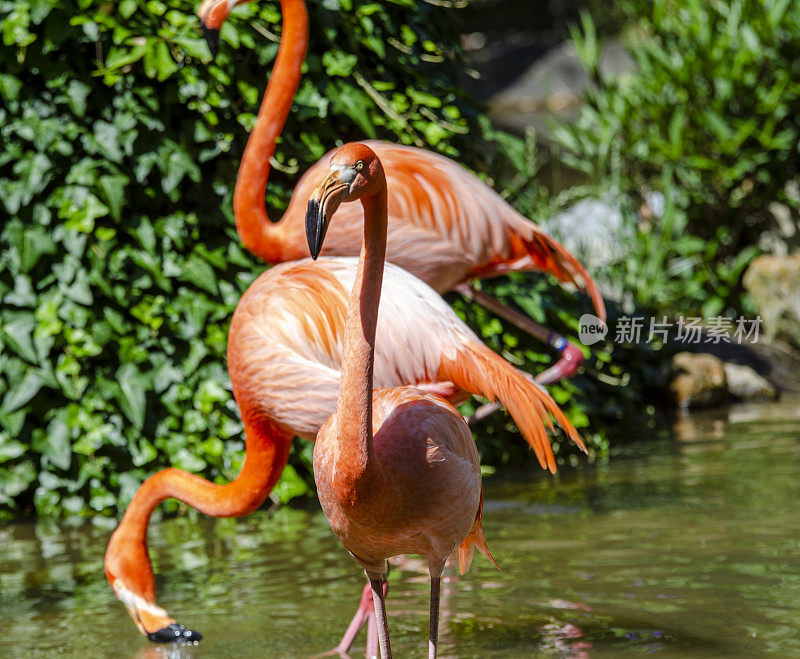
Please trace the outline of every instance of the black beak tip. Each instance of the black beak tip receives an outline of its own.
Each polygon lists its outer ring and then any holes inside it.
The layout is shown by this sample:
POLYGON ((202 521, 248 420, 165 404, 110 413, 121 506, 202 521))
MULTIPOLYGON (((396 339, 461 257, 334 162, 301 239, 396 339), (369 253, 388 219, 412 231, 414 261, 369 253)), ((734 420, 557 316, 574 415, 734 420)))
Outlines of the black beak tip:
POLYGON ((324 235, 320 203, 316 200, 310 199, 308 203, 306 218, 306 235, 310 254, 313 260, 317 260, 321 250, 324 235))
POLYGON ((215 28, 208 28, 202 21, 201 24, 203 35, 208 45, 213 61, 216 57, 218 50, 220 34, 220 30, 215 28))

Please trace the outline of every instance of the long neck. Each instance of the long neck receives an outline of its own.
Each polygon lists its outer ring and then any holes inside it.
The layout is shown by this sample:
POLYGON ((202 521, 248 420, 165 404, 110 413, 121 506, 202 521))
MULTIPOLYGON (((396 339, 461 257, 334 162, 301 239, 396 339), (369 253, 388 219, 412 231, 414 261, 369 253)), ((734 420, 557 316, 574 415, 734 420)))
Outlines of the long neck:
POLYGON ((349 299, 345 327, 341 378, 337 408, 339 450, 347 457, 343 463, 354 478, 365 473, 372 461, 372 404, 374 349, 386 247, 387 225, 387 195, 385 186, 376 195, 363 199, 365 231, 355 281, 349 299))
POLYGON ((265 196, 270 167, 270 159, 274 153, 277 140, 286 121, 301 77, 301 71, 308 43, 308 15, 304 0, 281 0, 283 28, 280 46, 275 65, 259 111, 257 121, 250 135, 240 167, 234 194, 234 214, 238 233, 245 246, 249 251, 265 261, 274 262, 282 260, 281 247, 278 237, 279 226, 271 222, 266 212, 265 196))

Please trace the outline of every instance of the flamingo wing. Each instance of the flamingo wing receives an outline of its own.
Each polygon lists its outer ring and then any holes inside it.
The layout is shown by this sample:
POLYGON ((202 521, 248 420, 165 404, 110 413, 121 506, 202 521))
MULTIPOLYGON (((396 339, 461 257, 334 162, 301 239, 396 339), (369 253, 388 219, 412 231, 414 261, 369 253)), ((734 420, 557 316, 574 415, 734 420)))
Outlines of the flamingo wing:
MULTIPOLYGON (((261 275, 242 297, 232 320, 229 339, 228 365, 235 397, 241 408, 252 409, 290 433, 312 440, 335 408, 338 391, 347 300, 355 279, 357 259, 352 257, 322 257, 315 262, 308 259, 280 264, 261 275)), ((431 287, 396 265, 386 263, 376 338, 374 387, 389 388, 426 383, 450 382, 461 390, 501 400, 506 405, 543 466, 555 471, 555 461, 546 432, 551 414, 579 446, 583 447, 578 434, 549 395, 527 376, 490 351, 431 287)))
MULTIPOLYGON (((550 273, 561 281, 580 285, 591 298, 599 315, 605 318, 605 307, 597 286, 581 264, 567 249, 516 210, 480 178, 453 160, 426 150, 379 141, 367 142, 384 164, 389 187, 389 218, 400 218, 419 227, 425 227, 448 241, 461 253, 471 256, 472 266, 465 278, 494 276, 516 270, 535 270, 550 273)), ((449 288, 461 282, 453 281, 449 288)))
MULTIPOLYGON (((536 225, 518 212, 476 175, 449 158, 418 148, 372 140, 365 143, 377 154, 384 166, 389 193, 389 234, 387 242, 387 260, 409 271, 442 293, 471 278, 494 276, 517 270, 535 270, 550 273, 561 281, 580 285, 591 298, 599 316, 605 319, 605 306, 595 282, 570 252, 536 225)), ((292 259, 307 256, 304 231, 305 203, 314 184, 328 167, 332 151, 312 166, 300 180, 285 215, 287 242, 293 244, 292 259)), ((363 211, 358 204, 342 205, 329 227, 322 253, 331 256, 350 256, 359 254, 363 228, 363 211)))
MULTIPOLYGON (((338 391, 347 300, 355 278, 357 259, 352 257, 322 257, 315 262, 308 259, 280 264, 263 273, 250 287, 240 301, 232 319, 229 338, 228 366, 237 402, 241 405, 246 401, 281 426, 302 437, 313 439, 320 426, 335 408, 338 391)), ((425 284, 400 268, 387 263, 384 278, 384 290, 379 315, 374 373, 375 387, 391 388, 411 384, 436 382, 443 354, 454 360, 462 343, 480 342, 437 293, 425 284)))

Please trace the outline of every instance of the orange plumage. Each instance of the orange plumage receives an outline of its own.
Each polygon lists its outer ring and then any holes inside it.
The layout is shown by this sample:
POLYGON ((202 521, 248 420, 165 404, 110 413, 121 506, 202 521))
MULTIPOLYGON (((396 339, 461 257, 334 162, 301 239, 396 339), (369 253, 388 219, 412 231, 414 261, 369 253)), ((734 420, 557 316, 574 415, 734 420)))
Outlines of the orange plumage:
MULTIPOLYGON (((148 520, 155 507, 166 498, 174 497, 212 516, 239 516, 256 509, 274 487, 288 458, 293 435, 313 440, 323 422, 335 408, 339 387, 348 292, 355 282, 357 259, 322 257, 317 261, 306 260, 281 264, 262 274, 242 297, 231 322, 228 345, 228 366, 234 393, 246 429, 246 461, 241 475, 229 485, 217 485, 177 469, 163 470, 146 481, 134 497, 106 552, 106 575, 119 598, 124 602, 142 633, 152 635, 177 623, 155 604, 155 585, 145 542, 148 520)), ((384 294, 378 316, 376 355, 374 369, 376 386, 390 388, 414 384, 458 402, 468 393, 500 400, 508 409, 544 468, 556 469, 545 431, 549 411, 582 449, 580 438, 549 396, 530 377, 490 351, 433 289, 395 265, 385 264, 384 294)))
MULTIPOLYGON (((211 516, 245 515, 259 507, 282 474, 295 434, 312 440, 335 407, 341 367, 347 298, 357 276, 354 258, 326 258, 314 264, 304 261, 277 266, 260 277, 243 296, 232 319, 228 348, 229 372, 246 435, 246 459, 240 475, 228 485, 218 485, 178 469, 165 469, 145 481, 130 504, 106 551, 106 577, 143 634, 156 641, 197 640, 200 635, 182 627, 156 604, 154 579, 146 544, 147 525, 154 508, 166 498, 176 498, 211 516)), ((549 396, 526 376, 488 350, 431 288, 400 268, 387 264, 384 277, 384 299, 378 321, 374 376, 376 386, 392 388, 410 384, 462 401, 465 391, 499 399, 508 407, 529 444, 533 447, 543 467, 555 468, 543 424, 549 424, 546 409, 553 413, 571 437, 583 447, 573 427, 562 417, 549 396)), ((248 247, 272 260, 281 260, 281 243, 269 235, 263 201, 271 154, 296 88, 307 40, 307 18, 303 0, 281 0, 286 22, 278 59, 259 121, 259 129, 252 134, 235 195, 236 220, 248 247)), ((443 241, 432 241, 433 249, 456 256, 471 239, 463 221, 443 224, 467 242, 456 248, 443 241)), ((488 222, 483 230, 497 238, 488 254, 515 253, 515 239, 505 247, 499 225, 488 222)), ((218 28, 233 2, 208 0, 203 3, 206 17, 213 17, 218 28)), ((407 239, 415 251, 415 234, 430 242, 431 231, 409 225, 392 239, 399 243, 407 239)), ((424 197, 417 203, 437 217, 438 202, 424 197)), ((400 190, 392 191, 398 203, 411 204, 400 190)), ((288 231, 289 223, 277 223, 274 236, 288 231)), ((410 170, 404 170, 409 186, 418 176, 410 170)), ((480 538, 472 533, 470 537, 480 548, 480 538)), ((458 558, 466 560, 467 548, 458 558)))

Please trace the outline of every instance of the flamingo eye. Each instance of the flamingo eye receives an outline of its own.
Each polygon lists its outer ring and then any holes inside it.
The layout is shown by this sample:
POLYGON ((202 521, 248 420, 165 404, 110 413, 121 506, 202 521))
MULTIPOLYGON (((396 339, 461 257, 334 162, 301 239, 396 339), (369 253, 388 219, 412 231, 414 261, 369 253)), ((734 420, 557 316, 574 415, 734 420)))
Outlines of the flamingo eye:
POLYGON ((355 167, 356 171, 360 172, 361 171, 362 171, 364 166, 364 162, 361 160, 360 160, 356 163, 355 167))

